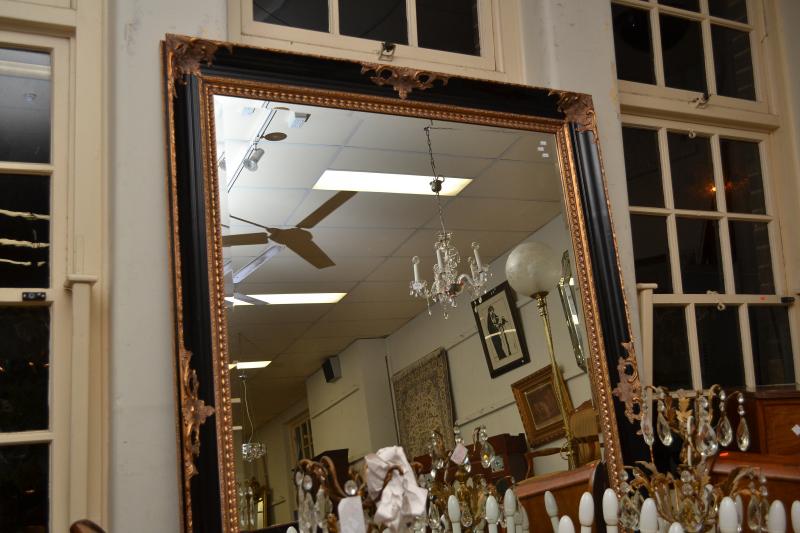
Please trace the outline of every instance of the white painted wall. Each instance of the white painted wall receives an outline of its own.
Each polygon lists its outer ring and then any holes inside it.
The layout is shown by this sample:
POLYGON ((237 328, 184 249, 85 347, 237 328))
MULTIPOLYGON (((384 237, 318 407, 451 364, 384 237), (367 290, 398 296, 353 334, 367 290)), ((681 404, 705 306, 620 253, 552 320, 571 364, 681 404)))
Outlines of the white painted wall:
POLYGON ((110 365, 111 430, 110 435, 110 522, 107 530, 119 533, 147 531, 151 533, 173 533, 179 530, 179 488, 176 437, 171 290, 168 258, 165 141, 159 42, 169 32, 225 39, 225 0, 121 0, 109 2, 109 115, 108 119, 110 186, 110 240, 112 271, 110 365))

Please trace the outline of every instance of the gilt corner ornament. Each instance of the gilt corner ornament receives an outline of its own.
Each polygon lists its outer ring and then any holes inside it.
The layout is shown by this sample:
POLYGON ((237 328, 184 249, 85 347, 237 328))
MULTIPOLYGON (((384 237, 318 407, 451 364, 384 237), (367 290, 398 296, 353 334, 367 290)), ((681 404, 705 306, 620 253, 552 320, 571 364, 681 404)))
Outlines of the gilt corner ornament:
POLYGON ((186 83, 187 76, 200 74, 200 68, 202 63, 210 65, 214 55, 221 46, 232 52, 232 44, 198 38, 170 34, 165 37, 164 43, 167 51, 167 68, 168 88, 170 99, 175 97, 175 82, 186 83))
POLYGON ((371 81, 379 86, 390 85, 398 94, 399 98, 406 99, 413 89, 425 90, 433 87, 436 81, 440 81, 442 86, 447 85, 449 77, 444 75, 427 71, 401 67, 384 65, 369 63, 362 63, 361 74, 373 73, 370 77, 371 81))
POLYGON ((184 477, 187 483, 198 471, 193 459, 200 455, 200 428, 205 423, 206 419, 214 414, 214 408, 206 404, 199 396, 199 383, 196 371, 189 365, 193 353, 183 348, 181 355, 181 380, 180 387, 182 410, 184 461, 184 477))
POLYGON ((598 136, 595 112, 592 97, 587 94, 562 91, 550 91, 550 95, 558 95, 558 109, 565 114, 567 121, 575 123, 578 125, 577 131, 582 132, 591 131, 594 135, 595 142, 598 142, 598 136))
POLYGON ((619 378, 617 386, 613 389, 612 394, 625 404, 625 415, 629 422, 641 419, 642 389, 638 372, 638 368, 633 341, 621 343, 626 352, 626 357, 619 357, 617 367, 619 378))

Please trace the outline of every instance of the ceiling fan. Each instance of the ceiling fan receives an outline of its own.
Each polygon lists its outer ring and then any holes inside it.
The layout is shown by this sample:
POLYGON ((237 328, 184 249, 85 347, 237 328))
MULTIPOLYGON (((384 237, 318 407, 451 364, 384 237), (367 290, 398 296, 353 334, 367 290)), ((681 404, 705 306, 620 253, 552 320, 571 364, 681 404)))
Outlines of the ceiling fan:
MULTIPOLYGON (((318 269, 324 269, 335 265, 328 255, 313 241, 313 236, 308 229, 312 228, 355 195, 357 191, 339 191, 332 197, 292 228, 286 229, 275 228, 264 226, 255 222, 231 215, 231 218, 265 229, 259 232, 222 236, 222 247, 274 243, 281 246, 271 248, 266 251, 271 252, 266 259, 260 256, 250 264, 261 259, 256 268, 285 247, 291 250, 318 269)), ((252 274, 255 268, 250 268, 246 275, 252 274)), ((247 266, 239 271, 246 270, 247 266)))

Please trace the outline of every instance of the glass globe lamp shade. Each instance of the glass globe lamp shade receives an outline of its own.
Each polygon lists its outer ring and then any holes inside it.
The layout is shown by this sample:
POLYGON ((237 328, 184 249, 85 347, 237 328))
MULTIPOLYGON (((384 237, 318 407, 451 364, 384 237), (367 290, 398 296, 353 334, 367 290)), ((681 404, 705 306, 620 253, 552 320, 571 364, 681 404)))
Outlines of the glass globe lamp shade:
POLYGON ((548 245, 538 242, 527 242, 519 245, 512 251, 507 260, 505 269, 508 282, 516 292, 529 296, 545 294, 557 286, 561 276, 561 265, 556 253, 548 245))

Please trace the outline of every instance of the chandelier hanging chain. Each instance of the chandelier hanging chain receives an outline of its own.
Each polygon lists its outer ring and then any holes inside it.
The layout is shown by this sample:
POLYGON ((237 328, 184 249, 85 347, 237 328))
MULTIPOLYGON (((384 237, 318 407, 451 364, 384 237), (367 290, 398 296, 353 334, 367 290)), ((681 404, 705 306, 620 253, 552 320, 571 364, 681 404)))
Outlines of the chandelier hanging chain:
POLYGON ((250 427, 250 432, 247 443, 251 443, 254 433, 254 424, 253 424, 249 408, 247 389, 246 381, 246 377, 243 372, 241 376, 243 391, 243 399, 244 403, 245 411, 250 427))
POLYGON ((430 164, 432 172, 432 178, 431 187, 436 197, 438 212, 442 234, 446 234, 443 209, 440 197, 440 192, 445 179, 439 176, 436 168, 435 159, 433 154, 431 138, 430 132, 433 127, 433 119, 430 120, 430 125, 424 128, 426 134, 427 144, 429 154, 430 164))

